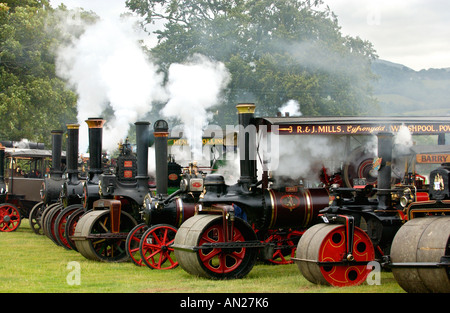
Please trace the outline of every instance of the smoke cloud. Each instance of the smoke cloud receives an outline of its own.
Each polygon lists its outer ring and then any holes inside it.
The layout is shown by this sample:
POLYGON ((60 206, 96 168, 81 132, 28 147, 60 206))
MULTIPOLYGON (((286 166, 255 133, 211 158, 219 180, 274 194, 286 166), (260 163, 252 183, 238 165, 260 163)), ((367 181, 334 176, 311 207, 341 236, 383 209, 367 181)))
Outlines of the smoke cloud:
POLYGON ((204 56, 196 54, 184 64, 172 64, 169 69, 168 78, 168 82, 166 86, 167 93, 170 99, 161 112, 163 116, 170 118, 174 118, 180 121, 183 127, 184 137, 188 140, 191 150, 193 159, 198 160, 202 158, 202 138, 203 130, 208 124, 212 117, 212 113, 207 110, 220 103, 220 98, 221 92, 226 86, 230 80, 230 75, 224 64, 219 62, 213 62, 204 56))
POLYGON ((407 126, 403 125, 402 124, 397 132, 394 137, 394 154, 402 155, 406 154, 410 152, 410 147, 414 146, 413 145, 413 142, 412 135, 407 126))
POLYGON ((101 117, 107 109, 112 110, 113 116, 105 125, 103 139, 103 148, 108 151, 114 151, 117 147, 117 143, 127 135, 130 125, 149 112, 152 108, 152 102, 166 100, 166 94, 162 86, 163 76, 157 72, 157 67, 147 58, 139 44, 140 35, 135 26, 135 20, 130 18, 116 19, 103 19, 92 25, 87 26, 84 33, 77 39, 69 45, 59 47, 57 61, 57 74, 67 80, 70 85, 78 94, 78 122, 80 126, 80 151, 86 151, 88 144, 87 126, 84 121, 89 117, 101 117))
POLYGON ((272 160, 271 164, 276 164, 277 166, 268 165, 269 169, 273 171, 276 176, 283 176, 295 179, 304 179, 313 182, 318 182, 321 168, 324 166, 333 172, 339 168, 345 159, 346 153, 344 144, 335 138, 328 136, 278 136, 279 144, 274 146, 274 148, 278 147, 281 150, 271 152, 271 158, 278 157, 278 160, 272 160))
MULTIPOLYGON (((103 139, 103 149, 111 152, 115 150, 119 141, 125 139, 132 123, 147 116, 156 101, 166 104, 160 113, 165 118, 181 124, 178 133, 188 140, 189 144, 189 159, 202 159, 202 134, 213 114, 207 110, 220 103, 221 92, 230 80, 230 75, 223 63, 212 61, 202 55, 195 55, 183 64, 173 64, 169 67, 167 84, 163 84, 164 78, 159 68, 147 57, 139 43, 144 38, 136 26, 136 20, 132 17, 119 19, 103 19, 92 25, 84 25, 84 33, 69 44, 59 47, 57 52, 57 74, 65 79, 78 95, 78 122, 80 126, 80 151, 85 152, 88 146, 88 134, 85 120, 90 117, 101 117, 106 111, 103 139)), ((69 33, 74 29, 80 34, 80 19, 75 19, 72 13, 61 25, 61 29, 69 33), (78 21, 77 28, 73 28, 74 20, 78 21)))
POLYGON ((301 116, 302 114, 300 110, 300 104, 295 100, 289 100, 288 102, 284 104, 279 108, 279 112, 283 114, 288 113, 290 117, 291 116, 301 116))

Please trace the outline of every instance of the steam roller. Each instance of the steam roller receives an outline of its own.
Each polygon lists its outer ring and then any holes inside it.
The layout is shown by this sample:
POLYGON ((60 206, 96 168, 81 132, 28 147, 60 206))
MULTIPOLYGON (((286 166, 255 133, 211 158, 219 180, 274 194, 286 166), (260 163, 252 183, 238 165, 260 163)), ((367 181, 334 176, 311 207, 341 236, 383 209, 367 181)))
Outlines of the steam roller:
MULTIPOLYGON (((69 235, 73 241, 78 252, 88 259, 107 262, 122 262, 128 260, 126 245, 126 240, 129 233, 138 223, 140 216, 140 205, 148 191, 147 164, 136 164, 136 158, 131 152, 131 147, 126 143, 121 146, 121 155, 118 160, 119 165, 116 173, 103 173, 101 160, 103 119, 97 118, 86 120, 89 127, 90 166, 88 179, 83 183, 83 206, 84 212, 79 212, 79 220, 70 223, 75 224, 73 235, 69 235)), ((138 153, 148 154, 148 122, 136 122, 137 141, 142 143, 138 145, 138 153)))

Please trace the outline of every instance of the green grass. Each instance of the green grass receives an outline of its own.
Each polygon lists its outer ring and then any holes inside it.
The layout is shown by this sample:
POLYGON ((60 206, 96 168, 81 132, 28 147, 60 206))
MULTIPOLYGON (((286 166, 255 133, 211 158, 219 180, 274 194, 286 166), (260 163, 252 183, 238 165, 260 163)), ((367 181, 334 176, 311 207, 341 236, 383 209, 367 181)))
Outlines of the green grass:
POLYGON ((219 281, 213 281, 189 275, 180 268, 164 271, 151 270, 146 267, 138 267, 130 262, 124 263, 104 263, 87 260, 80 253, 57 246, 47 237, 34 234, 28 225, 28 220, 24 220, 17 231, 10 233, 0 233, 0 292, 7 293, 123 293, 275 293, 390 293, 404 292, 395 281, 391 273, 383 272, 381 276, 381 285, 373 286, 366 284, 356 287, 338 288, 314 285, 306 280, 300 273, 295 264, 279 266, 261 264, 257 264, 245 278, 237 280, 219 281), (73 261, 80 263, 80 285, 69 285, 66 279, 72 270, 66 267, 73 261))

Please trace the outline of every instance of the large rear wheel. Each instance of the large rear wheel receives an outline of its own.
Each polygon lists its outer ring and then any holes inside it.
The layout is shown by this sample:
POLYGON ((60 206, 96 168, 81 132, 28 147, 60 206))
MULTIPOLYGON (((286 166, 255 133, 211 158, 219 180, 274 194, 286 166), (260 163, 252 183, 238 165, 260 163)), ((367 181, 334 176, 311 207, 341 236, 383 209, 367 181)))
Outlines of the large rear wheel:
POLYGON ((59 244, 64 248, 68 250, 72 249, 70 243, 69 245, 69 240, 66 236, 66 232, 65 231, 68 220, 71 215, 77 210, 83 207, 82 206, 81 204, 75 204, 67 207, 61 210, 61 211, 58 215, 54 223, 54 231, 55 237, 59 244))
POLYGON ((54 227, 56 219, 63 208, 63 204, 59 204, 52 208, 49 212, 48 212, 44 221, 45 225, 44 229, 46 230, 46 234, 55 244, 60 245, 56 238, 56 235, 54 227))
POLYGON ((77 209, 68 216, 67 219, 64 232, 64 236, 67 240, 67 244, 69 245, 72 250, 78 251, 74 241, 72 237, 74 236, 75 230, 79 220, 86 213, 83 207, 77 209))
POLYGON ((34 205, 29 214, 29 221, 31 229, 33 230, 35 234, 41 235, 43 234, 43 230, 41 224, 41 218, 45 207, 43 202, 41 201, 34 205))

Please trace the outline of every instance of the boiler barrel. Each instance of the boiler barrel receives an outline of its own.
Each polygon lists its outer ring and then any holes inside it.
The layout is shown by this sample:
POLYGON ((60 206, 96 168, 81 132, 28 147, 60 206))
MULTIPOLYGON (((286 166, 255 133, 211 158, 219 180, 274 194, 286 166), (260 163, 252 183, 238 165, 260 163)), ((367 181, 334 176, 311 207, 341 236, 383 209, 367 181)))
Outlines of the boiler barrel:
POLYGON ((272 229, 289 227, 290 228, 307 227, 317 222, 318 220, 319 211, 323 209, 329 205, 329 194, 327 190, 322 188, 312 189, 300 189, 293 192, 285 192, 273 190, 270 189, 265 191, 265 199, 268 209, 270 221, 269 228, 272 229))

